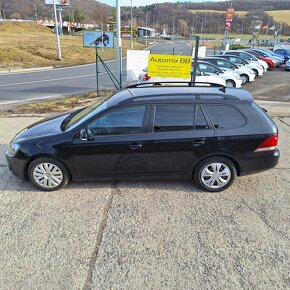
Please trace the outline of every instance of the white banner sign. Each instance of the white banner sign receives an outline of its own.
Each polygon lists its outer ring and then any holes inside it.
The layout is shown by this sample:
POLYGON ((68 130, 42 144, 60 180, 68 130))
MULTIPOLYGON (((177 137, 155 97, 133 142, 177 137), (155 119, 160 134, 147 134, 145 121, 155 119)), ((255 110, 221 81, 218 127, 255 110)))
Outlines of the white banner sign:
MULTIPOLYGON (((69 5, 69 0, 55 0, 55 4, 58 5, 69 5)), ((54 0, 45 0, 45 4, 52 5, 54 4, 54 0)))
POLYGON ((147 69, 148 63, 148 56, 150 53, 149 49, 148 51, 141 50, 127 50, 127 82, 136 81, 137 81, 139 76, 143 69, 147 69))

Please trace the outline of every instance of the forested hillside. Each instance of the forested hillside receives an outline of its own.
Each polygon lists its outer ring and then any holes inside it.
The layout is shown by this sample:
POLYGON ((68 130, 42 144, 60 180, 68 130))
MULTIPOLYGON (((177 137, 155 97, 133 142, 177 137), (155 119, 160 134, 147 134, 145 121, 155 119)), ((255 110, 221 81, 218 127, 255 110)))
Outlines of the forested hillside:
MULTIPOLYGON (((53 19, 53 10, 52 5, 45 5, 43 0, 0 0, 0 9, 2 12, 2 18, 13 19, 27 19, 46 18, 53 19)), ((76 15, 77 21, 82 20, 89 23, 94 22, 103 21, 110 17, 109 16, 113 14, 113 8, 105 4, 100 3, 94 0, 70 0, 70 7, 64 7, 63 14, 65 15, 69 15, 72 20, 76 15)))

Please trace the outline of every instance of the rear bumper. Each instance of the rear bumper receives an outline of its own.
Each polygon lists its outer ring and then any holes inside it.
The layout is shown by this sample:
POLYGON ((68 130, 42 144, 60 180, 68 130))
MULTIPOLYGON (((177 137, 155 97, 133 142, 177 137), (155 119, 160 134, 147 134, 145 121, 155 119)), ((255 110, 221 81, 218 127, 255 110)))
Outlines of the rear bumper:
POLYGON ((278 164, 280 156, 280 151, 281 150, 277 149, 270 152, 252 153, 247 157, 244 159, 239 161, 240 169, 240 176, 257 173, 260 172, 268 170, 275 167, 278 164))

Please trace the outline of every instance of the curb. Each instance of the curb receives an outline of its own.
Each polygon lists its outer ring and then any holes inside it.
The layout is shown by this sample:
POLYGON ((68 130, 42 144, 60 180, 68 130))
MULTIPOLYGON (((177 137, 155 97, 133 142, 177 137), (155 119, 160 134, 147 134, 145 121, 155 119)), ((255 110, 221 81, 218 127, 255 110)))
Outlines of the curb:
POLYGON ((22 69, 18 68, 20 69, 14 68, 16 69, 11 68, 11 69, 0 70, 0 74, 18 73, 27 72, 42 71, 47 70, 51 70, 54 68, 51 66, 47 67, 31 68, 22 69))

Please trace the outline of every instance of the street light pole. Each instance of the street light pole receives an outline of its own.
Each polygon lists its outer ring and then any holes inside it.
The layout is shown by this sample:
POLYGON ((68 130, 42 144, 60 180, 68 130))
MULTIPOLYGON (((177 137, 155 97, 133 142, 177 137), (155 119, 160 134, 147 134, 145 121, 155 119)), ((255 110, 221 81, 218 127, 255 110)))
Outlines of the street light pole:
POLYGON ((148 43, 148 39, 147 41, 148 36, 147 25, 147 10, 145 16, 146 28, 146 32, 145 36, 146 40, 146 46, 148 43))
POLYGON ((121 34, 120 32, 121 28, 121 21, 120 4, 120 0, 116 0, 116 36, 117 48, 116 46, 117 52, 117 65, 118 69, 117 70, 117 74, 119 82, 119 87, 121 90, 122 86, 122 53, 121 34))
POLYGON ((57 0, 53 0, 54 11, 55 23, 55 30, 57 43, 58 53, 58 60, 61 60, 62 58, 61 53, 60 42, 58 28, 57 14, 56 3, 55 1, 57 0))
POLYGON ((131 1, 131 51, 133 48, 133 30, 132 15, 132 0, 131 1))

